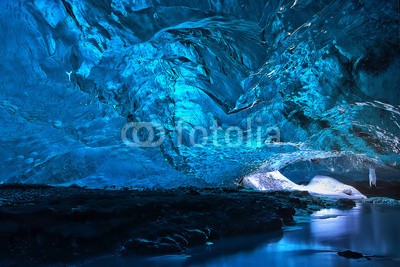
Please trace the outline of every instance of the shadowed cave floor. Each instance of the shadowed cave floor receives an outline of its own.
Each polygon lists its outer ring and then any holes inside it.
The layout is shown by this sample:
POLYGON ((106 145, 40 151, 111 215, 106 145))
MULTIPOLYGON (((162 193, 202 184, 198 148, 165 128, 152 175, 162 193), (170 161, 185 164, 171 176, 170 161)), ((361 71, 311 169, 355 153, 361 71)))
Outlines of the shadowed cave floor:
POLYGON ((311 196, 306 192, 255 192, 232 189, 213 189, 181 188, 172 190, 141 191, 88 189, 76 187, 55 187, 32 185, 1 185, 0 190, 0 249, 1 265, 28 263, 66 263, 106 254, 124 255, 151 254, 173 254, 182 253, 188 248, 225 237, 281 231, 282 227, 307 218, 313 212, 328 207, 351 208, 355 202, 344 200, 337 201, 311 196))
POLYGON ((391 181, 378 181, 376 187, 369 187, 369 186, 368 182, 364 181, 346 181, 348 182, 343 182, 350 185, 356 188, 363 194, 369 198, 370 197, 386 197, 398 200, 400 200, 400 184, 399 182, 391 181))

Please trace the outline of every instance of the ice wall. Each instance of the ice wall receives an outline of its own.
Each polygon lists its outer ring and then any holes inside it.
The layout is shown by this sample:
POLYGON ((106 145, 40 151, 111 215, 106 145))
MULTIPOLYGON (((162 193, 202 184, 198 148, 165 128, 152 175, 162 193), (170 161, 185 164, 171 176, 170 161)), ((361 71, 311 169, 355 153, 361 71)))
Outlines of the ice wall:
POLYGON ((293 180, 306 180, 318 174, 368 178, 368 166, 374 166, 379 174, 398 176, 399 164, 400 68, 399 9, 397 1, 298 0, 294 1, 264 0, 201 0, 197 1, 181 0, 1 0, 0 5, 0 147, 0 181, 57 184, 77 184, 98 187, 108 186, 165 187, 184 185, 216 186, 232 185, 245 175, 258 170, 272 171, 278 170, 293 180), (201 126, 206 128, 235 126, 244 129, 245 137, 252 137, 257 128, 261 129, 260 140, 267 140, 279 130, 279 141, 271 144, 249 142, 233 146, 223 144, 225 133, 217 133, 218 146, 210 140, 205 146, 191 146, 190 129, 201 126), (121 139, 121 131, 127 122, 157 122, 167 130, 162 146, 151 148, 128 147, 121 139), (184 128, 182 146, 178 144, 175 128, 180 122, 184 128), (254 131, 250 134, 247 126, 250 119, 254 131))

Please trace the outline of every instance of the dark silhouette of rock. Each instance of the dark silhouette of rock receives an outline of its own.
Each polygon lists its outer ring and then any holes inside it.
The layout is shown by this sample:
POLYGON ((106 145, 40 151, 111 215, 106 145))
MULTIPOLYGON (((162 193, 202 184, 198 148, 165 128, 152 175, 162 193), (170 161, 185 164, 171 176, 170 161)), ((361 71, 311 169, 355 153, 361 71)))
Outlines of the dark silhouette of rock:
POLYGON ((281 207, 279 208, 278 208, 276 213, 281 217, 284 223, 285 224, 289 224, 293 222, 293 216, 294 216, 296 212, 294 208, 292 207, 281 207))
POLYGON ((337 208, 342 209, 350 209, 356 206, 356 204, 353 200, 349 199, 340 199, 338 200, 337 201, 337 208))
POLYGON ((17 260, 21 263, 19 259, 31 259, 24 263, 53 263, 77 261, 79 259, 118 252, 122 255, 155 254, 175 254, 183 252, 188 248, 226 237, 251 234, 258 234, 282 230, 283 224, 294 223, 293 215, 297 212, 302 216, 306 216, 316 210, 337 205, 334 201, 330 201, 299 192, 253 192, 227 189, 183 188, 172 190, 139 191, 123 190, 105 190, 76 187, 25 186, 0 185, 1 204, 0 209, 0 250, 11 259, 17 260))
POLYGON ((358 252, 356 252, 349 250, 344 251, 338 252, 338 255, 345 258, 350 259, 357 259, 364 258, 364 255, 358 252))

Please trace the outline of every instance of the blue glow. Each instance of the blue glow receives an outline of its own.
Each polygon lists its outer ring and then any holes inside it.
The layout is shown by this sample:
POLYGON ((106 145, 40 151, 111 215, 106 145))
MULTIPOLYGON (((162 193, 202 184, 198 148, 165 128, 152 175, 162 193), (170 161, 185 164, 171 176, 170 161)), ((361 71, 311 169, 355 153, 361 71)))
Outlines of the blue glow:
MULTIPOLYGON (((147 187, 172 187, 184 185, 211 186, 234 186, 243 177, 261 169, 271 171, 279 170, 294 181, 307 180, 318 174, 368 180, 368 168, 373 165, 378 176, 398 177, 400 158, 400 66, 398 6, 396 1, 347 1, 343 0, 305 1, 250 1, 122 0, 99 1, 95 0, 24 1, 2 0, 0 4, 0 69, 1 73, 0 84, 0 181, 68 185, 74 183, 91 187, 118 186, 147 187), (224 130, 231 126, 245 129, 249 117, 253 122, 253 136, 259 126, 261 140, 270 139, 270 126, 280 130, 280 142, 260 145, 253 143, 236 146, 216 145, 210 141, 203 147, 190 145, 189 131, 195 127, 213 128, 215 120, 224 130), (128 148, 121 139, 121 129, 130 121, 155 122, 164 125, 167 135, 163 144, 156 148, 128 148), (177 146, 177 135, 172 131, 179 121, 184 121, 183 146, 177 146)), ((218 133, 217 140, 225 140, 225 133, 218 133)))

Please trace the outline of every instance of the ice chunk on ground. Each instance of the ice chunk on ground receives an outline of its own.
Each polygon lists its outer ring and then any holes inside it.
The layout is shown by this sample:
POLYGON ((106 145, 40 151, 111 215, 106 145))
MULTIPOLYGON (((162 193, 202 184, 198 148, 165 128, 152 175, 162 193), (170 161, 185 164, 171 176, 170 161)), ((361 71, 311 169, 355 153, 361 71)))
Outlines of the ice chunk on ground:
POLYGON ((303 189, 309 191, 313 195, 317 195, 335 197, 341 198, 360 199, 365 199, 366 197, 353 187, 340 182, 333 178, 326 176, 317 176, 312 179, 308 185, 302 187, 303 189))
POLYGON ((290 190, 288 191, 296 190, 300 190, 301 186, 298 185, 291 181, 280 173, 278 170, 273 172, 261 173, 257 173, 250 176, 245 177, 241 182, 244 187, 262 191, 283 190, 290 190))
POLYGON ((294 183, 284 176, 278 171, 273 171, 275 172, 258 173, 245 177, 241 183, 244 187, 264 191, 280 190, 295 191, 293 190, 307 191, 313 195, 334 197, 335 198, 361 199, 365 199, 366 197, 353 187, 340 182, 333 178, 326 176, 317 176, 312 179, 309 184, 305 186, 294 183))

